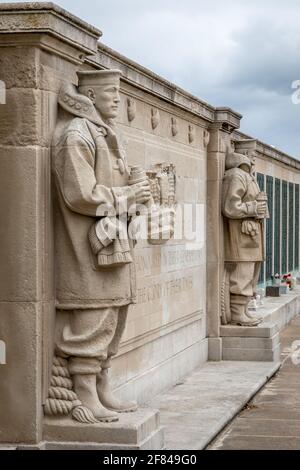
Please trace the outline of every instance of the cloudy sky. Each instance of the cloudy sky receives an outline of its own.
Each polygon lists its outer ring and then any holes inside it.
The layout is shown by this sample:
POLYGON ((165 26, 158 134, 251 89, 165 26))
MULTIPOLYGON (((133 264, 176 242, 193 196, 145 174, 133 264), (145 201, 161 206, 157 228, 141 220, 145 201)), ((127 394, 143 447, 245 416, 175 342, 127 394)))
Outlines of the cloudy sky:
POLYGON ((225 0, 80 0, 55 0, 59 5, 104 31, 102 41, 107 45, 143 65, 215 106, 228 106, 243 114, 241 130, 270 144, 300 159, 300 106, 292 103, 292 82, 300 79, 300 2, 296 0, 225 0))

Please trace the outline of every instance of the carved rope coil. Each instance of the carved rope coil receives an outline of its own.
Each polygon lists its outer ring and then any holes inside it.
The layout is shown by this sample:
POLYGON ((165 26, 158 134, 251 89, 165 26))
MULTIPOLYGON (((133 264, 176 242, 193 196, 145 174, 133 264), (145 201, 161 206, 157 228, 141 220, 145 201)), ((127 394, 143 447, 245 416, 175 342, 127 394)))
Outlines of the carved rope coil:
POLYGON ((81 402, 77 398, 76 392, 72 391, 73 385, 68 369, 68 363, 65 359, 55 356, 53 360, 52 373, 48 397, 45 404, 44 410, 46 415, 68 415, 74 407, 81 405, 81 402))
POLYGON ((65 367, 67 370, 68 366, 68 361, 66 359, 56 356, 53 359, 53 365, 58 366, 65 367))
POLYGON ((231 314, 230 310, 230 306, 228 304, 228 296, 230 296, 228 281, 229 281, 229 274, 227 269, 225 267, 221 286, 220 298, 221 304, 221 316, 222 324, 225 325, 229 323, 230 323, 231 314))
POLYGON ((67 389, 59 387, 50 387, 49 392, 49 398, 63 400, 72 401, 77 400, 77 396, 76 393, 69 389, 67 389))
POLYGON ((65 388, 71 390, 73 387, 72 380, 69 378, 54 376, 51 377, 50 385, 53 387, 60 387, 65 388))
POLYGON ((72 413, 72 417, 80 423, 91 424, 98 423, 98 421, 90 410, 82 405, 76 394, 72 389, 73 385, 68 369, 68 363, 65 359, 55 356, 53 360, 52 374, 49 391, 49 396, 46 400, 44 408, 45 414, 49 416, 66 416, 72 413))
POLYGON ((225 276, 224 275, 221 285, 221 293, 220 297, 221 303, 221 314, 222 324, 226 325, 226 309, 225 294, 226 284, 225 280, 225 276))
POLYGON ((45 406, 45 414, 48 415, 67 415, 71 412, 73 408, 73 404, 72 401, 61 400, 57 399, 48 398, 46 401, 45 406))
POLYGON ((65 367, 53 365, 52 368, 52 374, 53 376, 57 376, 69 378, 70 376, 68 369, 65 367))

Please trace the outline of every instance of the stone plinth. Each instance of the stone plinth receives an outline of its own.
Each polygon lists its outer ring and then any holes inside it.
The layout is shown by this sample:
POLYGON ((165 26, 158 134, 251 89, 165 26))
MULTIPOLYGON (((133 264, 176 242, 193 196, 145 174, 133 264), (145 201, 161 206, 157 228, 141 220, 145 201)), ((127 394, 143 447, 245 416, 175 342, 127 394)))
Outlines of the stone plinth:
POLYGON ((221 327, 222 345, 222 356, 223 360, 256 361, 280 361, 280 341, 278 327, 274 324, 262 324, 257 327, 243 327, 230 325, 221 327))
POLYGON ((159 411, 148 408, 144 408, 137 411, 138 412, 120 414, 118 422, 111 423, 87 424, 79 424, 69 418, 54 419, 49 418, 45 419, 43 438, 45 442, 45 450, 58 449, 80 449, 103 450, 107 449, 114 450, 131 450, 129 449, 144 450, 151 449, 158 450, 163 448, 164 442, 164 438, 163 429, 160 425, 159 416, 159 411))

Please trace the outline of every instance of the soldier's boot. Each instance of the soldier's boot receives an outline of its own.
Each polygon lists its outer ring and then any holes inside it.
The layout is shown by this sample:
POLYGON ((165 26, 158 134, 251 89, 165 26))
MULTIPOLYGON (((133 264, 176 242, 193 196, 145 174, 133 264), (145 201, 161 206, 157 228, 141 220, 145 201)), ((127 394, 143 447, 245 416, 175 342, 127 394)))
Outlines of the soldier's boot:
POLYGON ((248 302, 248 298, 243 296, 231 295, 230 301, 231 319, 231 324, 235 325, 244 326, 256 326, 262 321, 258 319, 251 317, 246 314, 248 302))
POLYGON ((122 401, 115 396, 112 391, 110 384, 109 377, 108 368, 103 368, 97 376, 97 390, 99 399, 104 407, 110 410, 120 413, 125 412, 123 413, 136 411, 138 407, 136 401, 122 401))
POLYGON ((78 398, 82 403, 82 405, 88 408, 93 414, 96 419, 101 422, 111 422, 118 421, 118 415, 113 411, 106 409, 100 402, 97 394, 96 383, 96 374, 76 374, 72 376, 74 390, 78 398))

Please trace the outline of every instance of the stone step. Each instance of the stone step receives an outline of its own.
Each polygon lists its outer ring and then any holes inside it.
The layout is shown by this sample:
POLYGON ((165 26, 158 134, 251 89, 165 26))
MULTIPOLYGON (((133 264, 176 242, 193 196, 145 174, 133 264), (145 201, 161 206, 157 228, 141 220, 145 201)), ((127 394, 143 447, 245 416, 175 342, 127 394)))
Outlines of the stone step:
POLYGON ((223 337, 222 342, 224 348, 235 348, 258 349, 274 349, 280 342, 280 337, 278 332, 269 338, 257 337, 223 337))
POLYGON ((243 337, 266 338, 270 338, 274 336, 279 330, 277 324, 273 322, 267 322, 265 321, 256 327, 247 327, 231 325, 221 326, 220 331, 220 337, 243 337))
POLYGON ((119 421, 111 423, 81 424, 70 418, 45 418, 44 425, 43 439, 46 444, 46 449, 60 448, 65 449, 81 448, 110 449, 162 449, 164 444, 163 429, 160 425, 159 411, 148 408, 144 408, 132 413, 124 413, 119 415, 119 421))
POLYGON ((222 343, 222 360, 228 360, 251 361, 280 361, 280 339, 278 330, 278 326, 274 323, 263 323, 256 327, 245 327, 229 325, 221 327, 222 343))
POLYGON ((262 349, 264 348, 259 349, 249 348, 250 349, 244 348, 227 348, 223 347, 222 352, 222 360, 239 361, 258 361, 269 362, 267 361, 278 362, 280 359, 280 355, 281 351, 280 348, 280 344, 279 344, 273 348, 275 349, 262 349))

